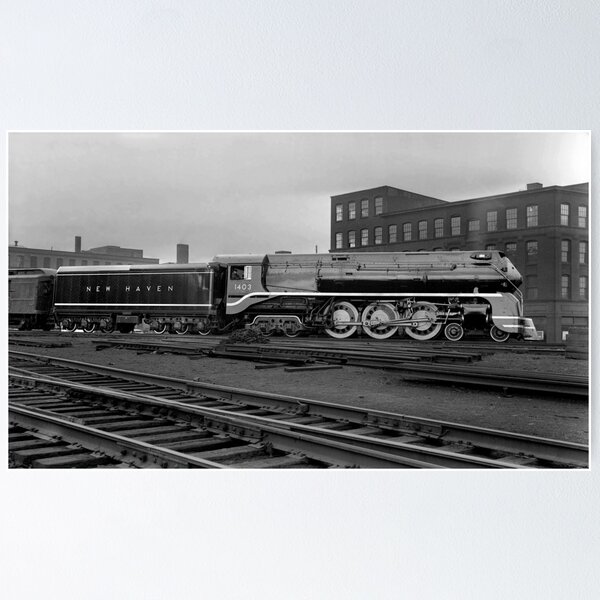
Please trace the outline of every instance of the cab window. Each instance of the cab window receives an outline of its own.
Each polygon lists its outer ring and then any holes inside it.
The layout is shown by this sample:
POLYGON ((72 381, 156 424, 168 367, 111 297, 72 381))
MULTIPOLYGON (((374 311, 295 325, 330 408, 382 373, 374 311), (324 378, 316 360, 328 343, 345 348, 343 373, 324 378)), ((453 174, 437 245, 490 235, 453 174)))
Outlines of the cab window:
POLYGON ((230 280, 250 280, 252 275, 252 266, 234 265, 236 266, 231 266, 230 271, 230 280))

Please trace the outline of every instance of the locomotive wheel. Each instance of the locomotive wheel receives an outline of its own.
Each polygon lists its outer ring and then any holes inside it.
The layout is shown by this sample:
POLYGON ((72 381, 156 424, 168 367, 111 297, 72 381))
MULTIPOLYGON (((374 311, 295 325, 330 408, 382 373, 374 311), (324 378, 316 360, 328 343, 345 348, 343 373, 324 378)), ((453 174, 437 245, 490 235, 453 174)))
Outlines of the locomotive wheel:
POLYGON ((347 325, 343 323, 351 322, 354 323, 358 321, 358 311, 351 303, 344 301, 336 301, 331 307, 331 326, 325 327, 325 332, 331 337, 338 339, 343 339, 351 336, 357 331, 357 325, 347 325))
POLYGON ((438 335, 441 329, 442 325, 435 322, 437 315, 437 308, 433 304, 422 302, 414 305, 412 314, 409 318, 417 320, 425 320, 410 327, 406 327, 406 334, 414 339, 423 341, 432 339, 438 335))
POLYGON ((189 331, 189 325, 185 324, 183 325, 182 325, 180 329, 177 329, 175 330, 176 334, 181 335, 186 335, 189 331))
POLYGON ((446 326, 444 330, 444 334, 447 339, 451 341, 458 341, 463 338, 464 334, 464 329, 460 324, 456 323, 451 323, 446 326))
POLYGON ((199 330, 198 333, 202 336, 206 336, 210 334, 211 332, 211 330, 210 329, 206 329, 204 330, 199 330))
POLYGON ((394 306, 390 304, 376 302, 369 305, 363 310, 361 318, 363 323, 362 327, 366 334, 375 339, 386 339, 394 335, 398 331, 398 326, 388 325, 389 321, 399 319, 399 316, 394 306), (370 323, 368 326, 366 323, 370 323))
POLYGON ((495 342, 502 343, 507 341, 510 337, 510 333, 500 329, 494 325, 490 330, 490 336, 495 342))
POLYGON ((85 333, 91 333, 95 331, 97 326, 96 323, 89 323, 84 327, 82 328, 85 333))
POLYGON ((168 325, 165 323, 160 323, 157 328, 152 331, 156 334, 157 334, 161 335, 166 333, 168 329, 168 325))

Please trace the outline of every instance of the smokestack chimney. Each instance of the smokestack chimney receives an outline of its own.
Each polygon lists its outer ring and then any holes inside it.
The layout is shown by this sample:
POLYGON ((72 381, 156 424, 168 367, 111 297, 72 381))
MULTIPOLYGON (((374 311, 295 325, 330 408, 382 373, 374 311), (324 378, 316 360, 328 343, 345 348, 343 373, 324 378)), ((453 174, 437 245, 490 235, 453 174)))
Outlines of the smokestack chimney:
POLYGON ((81 251, 81 237, 79 236, 75 236, 75 252, 80 253, 81 251))
POLYGON ((185 264, 189 263, 189 246, 186 244, 177 244, 177 251, 176 249, 177 258, 176 260, 177 264, 185 264))
POLYGON ((543 184, 538 182, 534 182, 536 183, 528 183, 527 186, 527 190, 530 190, 539 189, 543 188, 543 184))

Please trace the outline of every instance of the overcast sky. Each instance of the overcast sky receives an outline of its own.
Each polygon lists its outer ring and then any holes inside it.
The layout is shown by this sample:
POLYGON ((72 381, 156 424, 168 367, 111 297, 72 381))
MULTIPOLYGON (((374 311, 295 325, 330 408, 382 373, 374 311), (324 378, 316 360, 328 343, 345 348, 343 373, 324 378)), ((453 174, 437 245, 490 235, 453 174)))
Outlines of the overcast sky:
POLYGON ((581 132, 486 133, 363 132, 273 133, 10 133, 9 137, 9 242, 29 247, 74 250, 74 236, 82 236, 82 249, 110 245, 143 249, 145 256, 174 262, 178 243, 189 244, 191 261, 203 261, 219 253, 259 253, 286 250, 297 252, 329 251, 330 196, 387 185, 450 201, 523 190, 530 181, 551 185, 566 185, 590 181, 589 135, 581 132))

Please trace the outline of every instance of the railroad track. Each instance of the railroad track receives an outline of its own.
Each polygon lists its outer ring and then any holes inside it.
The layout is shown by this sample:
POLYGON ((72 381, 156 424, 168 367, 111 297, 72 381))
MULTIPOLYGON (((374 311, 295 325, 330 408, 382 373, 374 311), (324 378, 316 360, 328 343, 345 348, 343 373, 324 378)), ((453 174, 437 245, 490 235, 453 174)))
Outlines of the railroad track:
MULTIPOLYGON (((67 397, 79 401, 106 392, 111 399, 111 410, 133 407, 147 419, 158 414, 201 430, 207 428, 217 435, 230 435, 236 430, 235 447, 241 443, 264 444, 275 451, 283 466, 300 458, 312 466, 357 466, 474 468, 517 468, 586 467, 588 459, 587 447, 582 445, 366 409, 170 378, 24 353, 10 352, 10 380, 15 385, 30 387, 32 378, 42 378, 36 385, 54 390, 57 385, 67 386, 67 397), (333 458, 330 450, 316 449, 316 442, 336 445, 333 458), (350 457, 340 458, 342 450, 352 452, 350 457), (367 452, 366 458, 357 457, 358 452, 367 452), (293 454, 293 459, 280 459, 287 454, 293 454)), ((94 406, 78 405, 72 418, 79 414, 85 426, 96 416, 103 420, 106 415, 94 415, 94 406)), ((147 427, 175 427, 170 422, 146 424, 134 435, 144 437, 150 433, 147 427)), ((47 405, 34 404, 55 410, 72 410, 52 397, 47 405)), ((169 444, 179 444, 181 432, 172 430, 169 439, 169 444)), ((124 418, 125 432, 132 429, 124 418)), ((18 402, 11 397, 11 408, 18 402)))
MULTIPOLYGON (((189 336, 176 338, 150 335, 140 335, 132 336, 118 335, 109 337, 97 336, 91 340, 98 350, 111 347, 127 348, 138 352, 167 353, 183 354, 191 358, 206 356, 284 365, 344 365, 371 368, 383 368, 400 372, 404 379, 501 389, 505 393, 512 391, 552 395, 578 400, 587 400, 589 396, 589 385, 587 376, 559 375, 548 373, 534 373, 476 367, 471 364, 480 360, 483 353, 460 350, 457 344, 446 350, 431 348, 429 344, 396 342, 371 342, 351 343, 334 340, 298 340, 274 339, 265 344, 250 344, 228 343, 223 338, 215 337, 189 336), (443 364, 453 363, 451 368, 443 364)), ((501 348, 505 344, 495 344, 501 348)))

